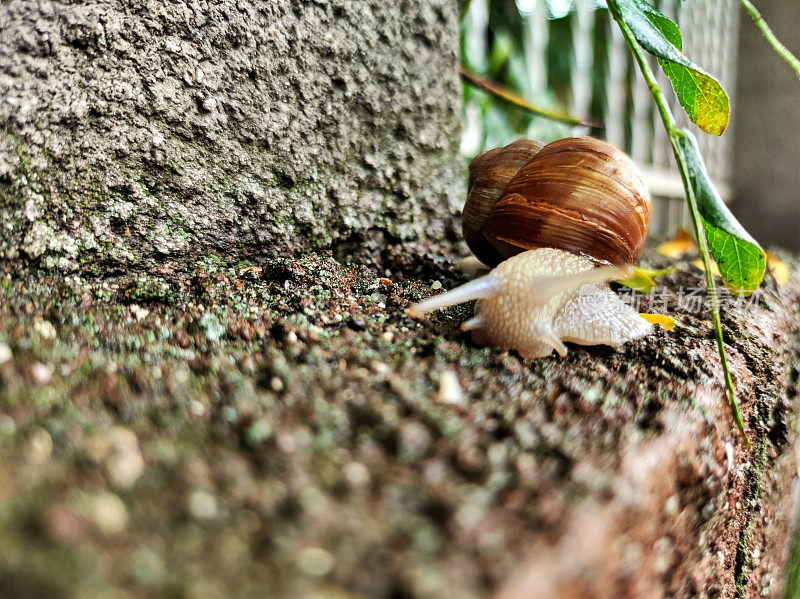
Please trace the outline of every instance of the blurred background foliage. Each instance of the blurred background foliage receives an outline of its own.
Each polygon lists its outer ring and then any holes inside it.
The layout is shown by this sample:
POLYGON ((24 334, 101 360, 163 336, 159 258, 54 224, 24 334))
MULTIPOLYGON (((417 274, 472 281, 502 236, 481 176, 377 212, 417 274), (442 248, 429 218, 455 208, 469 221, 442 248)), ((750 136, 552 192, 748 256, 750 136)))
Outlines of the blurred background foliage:
MULTIPOLYGON (((539 0, 490 0, 485 4, 487 12, 470 10, 475 8, 470 1, 461 2, 461 62, 465 68, 518 93, 533 105, 566 113, 572 82, 574 21, 577 17, 575 0, 548 0, 543 3, 549 20, 544 61, 533 59, 535 41, 525 23, 539 4, 539 0), (531 71, 537 67, 545 67, 540 74, 531 71)), ((575 133, 576 127, 552 121, 499 101, 483 91, 465 83, 463 87, 464 111, 464 131, 461 153, 469 160, 481 151, 506 144, 521 136, 545 140, 557 139, 575 133)), ((599 1, 594 5, 593 47, 595 62, 591 75, 591 101, 589 114, 572 114, 577 118, 588 117, 601 123, 608 107, 604 105, 608 68, 607 52, 609 15, 605 2, 599 1)), ((602 136, 602 129, 578 127, 579 133, 602 136)))
MULTIPOLYGON (((502 101, 465 80, 463 87, 463 131, 461 152, 468 163, 478 152, 507 144, 521 136, 548 142, 562 137, 589 135, 605 139, 630 154, 642 169, 654 200, 650 229, 651 238, 667 238, 689 225, 682 183, 676 167, 670 143, 650 93, 609 11, 605 0, 461 0, 461 67, 518 95, 535 106, 596 124, 597 126, 572 125, 537 115, 502 101)), ((738 0, 651 0, 652 4, 679 24, 684 37, 684 52, 720 82, 735 104, 736 53, 738 42, 738 0)), ((712 179, 725 200, 731 199, 732 134, 706 135, 687 119, 669 83, 653 57, 648 58, 678 123, 694 132, 712 179)))

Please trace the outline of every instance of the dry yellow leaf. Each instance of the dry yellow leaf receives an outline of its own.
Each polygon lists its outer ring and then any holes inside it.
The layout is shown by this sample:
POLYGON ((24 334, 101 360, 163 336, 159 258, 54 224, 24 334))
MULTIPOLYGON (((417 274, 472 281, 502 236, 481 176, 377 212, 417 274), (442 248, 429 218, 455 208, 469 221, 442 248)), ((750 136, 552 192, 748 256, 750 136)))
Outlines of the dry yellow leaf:
POLYGON ((694 240, 687 231, 683 229, 679 229, 676 233, 675 237, 670 241, 664 242, 657 246, 656 251, 665 256, 672 258, 677 258, 694 250, 696 246, 694 240))
MULTIPOLYGON (((720 272, 715 261, 711 260, 711 268, 713 276, 721 276, 720 272)), ((705 273, 705 268, 704 264, 702 260, 698 258, 691 263, 705 273)))
POLYGON ((765 252, 767 264, 769 266, 776 281, 779 286, 783 286, 787 283, 790 276, 790 270, 787 264, 770 252, 765 252))
POLYGON ((649 293, 655 286, 655 282, 654 277, 668 274, 674 270, 674 268, 660 269, 650 269, 634 266, 632 275, 628 279, 623 279, 616 281, 623 285, 636 291, 643 293, 649 293))
POLYGON ((666 315, 658 314, 640 313, 640 316, 651 323, 660 325, 667 331, 672 330, 677 324, 675 320, 671 317, 666 315))

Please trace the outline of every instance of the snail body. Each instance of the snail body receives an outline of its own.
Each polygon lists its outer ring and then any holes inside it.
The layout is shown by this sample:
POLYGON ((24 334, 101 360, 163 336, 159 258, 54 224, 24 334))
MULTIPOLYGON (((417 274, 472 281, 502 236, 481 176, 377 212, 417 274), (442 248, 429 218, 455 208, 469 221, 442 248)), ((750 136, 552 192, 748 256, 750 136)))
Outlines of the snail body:
POLYGON ((650 199, 642 175, 629 157, 609 144, 592 138, 567 138, 545 145, 525 139, 478 155, 471 164, 467 200, 463 213, 463 236, 476 257, 489 266, 495 267, 491 272, 460 287, 412 306, 408 313, 417 317, 435 309, 477 299, 476 316, 462 324, 462 329, 471 331, 475 343, 516 350, 526 359, 550 355, 554 349, 562 356, 568 353, 564 341, 587 345, 604 344, 616 347, 650 332, 653 326, 607 287, 607 281, 629 277, 632 263, 643 246, 649 221, 650 199))

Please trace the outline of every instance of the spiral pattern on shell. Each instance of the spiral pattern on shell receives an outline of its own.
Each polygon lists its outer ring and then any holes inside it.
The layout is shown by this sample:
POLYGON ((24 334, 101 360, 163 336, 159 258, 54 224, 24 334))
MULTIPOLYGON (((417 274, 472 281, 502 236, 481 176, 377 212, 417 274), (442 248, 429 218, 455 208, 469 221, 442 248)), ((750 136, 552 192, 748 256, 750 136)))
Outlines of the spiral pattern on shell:
POLYGON ((561 139, 546 145, 528 140, 519 140, 507 146, 479 154, 471 163, 467 202, 464 207, 462 224, 464 236, 472 252, 487 265, 493 266, 507 258, 526 250, 547 247, 559 249, 617 265, 633 263, 645 241, 651 209, 650 196, 640 170, 626 154, 606 142, 589 137, 561 139))

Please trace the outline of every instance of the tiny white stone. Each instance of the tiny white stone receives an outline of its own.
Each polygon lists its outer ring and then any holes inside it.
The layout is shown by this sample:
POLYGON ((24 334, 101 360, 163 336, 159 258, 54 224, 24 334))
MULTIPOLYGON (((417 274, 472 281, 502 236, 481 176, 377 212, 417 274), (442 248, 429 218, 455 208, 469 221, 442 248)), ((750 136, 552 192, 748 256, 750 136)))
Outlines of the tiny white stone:
POLYGON ((213 112, 217 106, 217 102, 215 98, 209 96, 204 99, 202 104, 204 109, 209 112, 213 112))
POLYGON ((344 471, 345 476, 351 485, 358 487, 366 485, 370 479, 369 471, 366 466, 358 462, 350 462, 345 466, 344 471))
POLYGON ((120 533, 126 528, 128 520, 128 512, 126 506, 118 496, 112 493, 106 492, 94 497, 91 504, 90 513, 90 518, 93 523, 102 534, 109 536, 120 533))
POLYGON ((677 495, 671 495, 666 501, 664 505, 664 511, 666 515, 671 516, 676 514, 679 508, 679 499, 677 495))
POLYGON ((107 433, 104 460, 106 471, 113 484, 123 488, 129 488, 137 481, 144 471, 145 467, 145 462, 139 449, 137 436, 133 431, 124 427, 114 427, 107 433))
POLYGON ((52 371, 50 367, 44 364, 38 362, 32 366, 31 371, 32 376, 37 383, 41 384, 45 384, 51 381, 52 375, 52 371))
POLYGON ((35 332, 43 338, 46 339, 51 339, 56 337, 57 333, 55 328, 52 323, 46 320, 37 317, 34 321, 33 327, 35 332))
POLYGON ((11 360, 13 356, 12 350, 10 348, 7 344, 0 342, 0 364, 3 364, 11 360))
POLYGON ((725 450, 727 462, 726 472, 730 472, 735 462, 734 450, 732 444, 729 442, 725 442, 725 450))
POLYGON ((141 321, 147 316, 149 315, 150 311, 147 309, 141 307, 136 304, 132 304, 130 307, 131 312, 137 321, 141 321))
POLYGON ((303 572, 310 576, 318 577, 323 576, 331 570, 334 564, 334 560, 330 553, 323 549, 318 547, 310 547, 303 550, 300 554, 298 560, 298 564, 303 572))
POLYGON ((209 520, 215 518, 218 512, 218 507, 216 497, 208 492, 203 490, 195 490, 190 494, 188 505, 190 513, 197 519, 204 520, 209 520))
POLYGON ((280 377, 274 376, 270 380, 270 388, 275 392, 281 392, 284 388, 284 384, 280 377))
POLYGON ((438 399, 440 402, 448 404, 462 404, 464 399, 464 395, 458 380, 456 373, 452 370, 446 370, 441 373, 439 382, 438 399))

